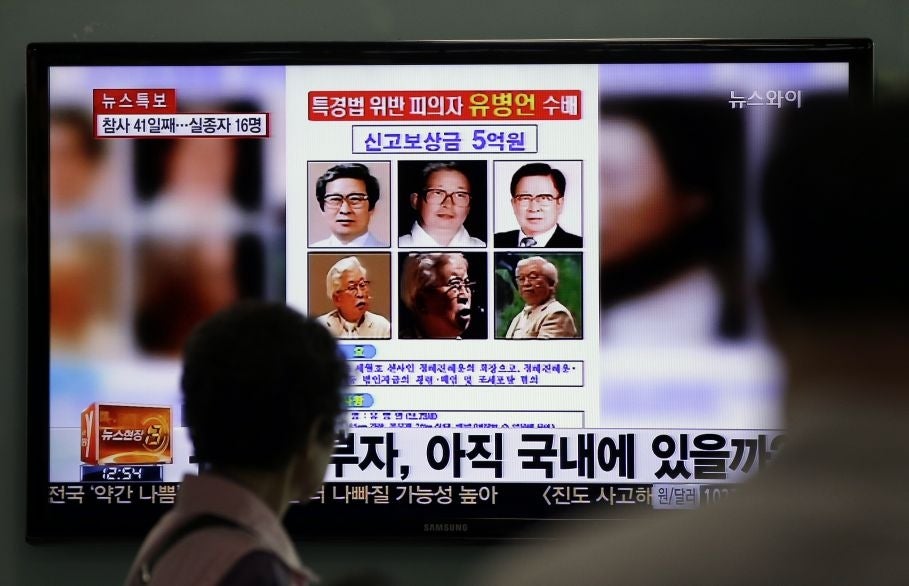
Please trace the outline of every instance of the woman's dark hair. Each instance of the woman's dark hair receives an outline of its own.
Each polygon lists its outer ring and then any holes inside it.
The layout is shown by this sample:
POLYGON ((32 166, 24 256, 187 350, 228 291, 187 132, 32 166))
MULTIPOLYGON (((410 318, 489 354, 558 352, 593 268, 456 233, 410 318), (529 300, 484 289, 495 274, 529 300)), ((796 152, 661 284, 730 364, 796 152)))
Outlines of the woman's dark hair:
POLYGON ((195 330, 186 346, 181 383, 183 394, 184 423, 188 426, 197 460, 210 466, 271 470, 287 465, 294 453, 306 444, 315 425, 317 438, 331 442, 336 420, 342 411, 342 390, 348 383, 348 366, 333 336, 319 323, 282 304, 249 301, 237 304, 215 315, 195 330))

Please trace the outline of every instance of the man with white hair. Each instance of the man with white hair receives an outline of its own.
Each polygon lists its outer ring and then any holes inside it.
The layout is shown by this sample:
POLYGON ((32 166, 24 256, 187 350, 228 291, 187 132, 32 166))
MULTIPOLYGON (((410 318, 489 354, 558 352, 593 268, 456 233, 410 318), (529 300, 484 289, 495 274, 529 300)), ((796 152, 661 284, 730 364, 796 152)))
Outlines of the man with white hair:
POLYGON ((324 325, 338 338, 388 339, 391 335, 390 323, 386 318, 368 311, 371 299, 370 285, 365 268, 354 255, 337 261, 329 270, 326 276, 326 292, 335 309, 317 318, 318 321, 324 325))
POLYGON ((558 271, 554 264, 539 255, 521 260, 517 263, 515 272, 520 294, 526 304, 523 310, 512 320, 505 337, 511 339, 527 339, 576 338, 578 334, 573 317, 569 310, 554 297, 558 281, 558 271))
POLYGON ((402 318, 402 325, 399 335, 402 339, 428 338, 437 339, 460 339, 470 324, 473 314, 473 288, 476 283, 470 280, 468 262, 462 252, 411 253, 403 263, 401 279, 401 300, 407 310, 406 314, 410 319, 402 318))

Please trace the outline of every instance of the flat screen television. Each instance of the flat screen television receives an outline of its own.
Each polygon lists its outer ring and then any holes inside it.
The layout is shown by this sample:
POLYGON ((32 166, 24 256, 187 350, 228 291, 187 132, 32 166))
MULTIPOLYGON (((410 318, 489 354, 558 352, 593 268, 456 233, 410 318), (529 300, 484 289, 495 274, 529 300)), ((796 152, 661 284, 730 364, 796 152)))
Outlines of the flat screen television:
POLYGON ((182 418, 179 385, 181 347, 195 324, 240 298, 280 300, 323 319, 335 332, 352 366, 345 421, 322 490, 305 506, 293 505, 285 521, 295 538, 499 539, 515 536, 530 523, 569 518, 613 522, 640 510, 708 507, 772 460, 785 441, 779 411, 785 371, 764 331, 754 286, 764 267, 766 245, 758 215, 761 175, 775 143, 807 116, 835 116, 835 105, 871 101, 873 44, 867 40, 726 41, 640 41, 603 41, 179 44, 35 44, 28 47, 28 539, 140 537, 179 495, 180 478, 199 469, 182 418), (433 306, 422 293, 429 286, 445 296, 433 306))

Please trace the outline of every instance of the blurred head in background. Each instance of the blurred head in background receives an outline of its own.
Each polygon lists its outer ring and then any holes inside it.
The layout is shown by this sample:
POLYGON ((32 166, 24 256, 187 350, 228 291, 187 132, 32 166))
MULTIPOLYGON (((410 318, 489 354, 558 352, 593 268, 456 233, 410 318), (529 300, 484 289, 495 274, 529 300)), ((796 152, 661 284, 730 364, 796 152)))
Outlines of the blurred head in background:
POLYGON ((177 356, 191 331, 202 321, 241 298, 260 298, 263 293, 264 281, 262 276, 263 266, 261 241, 253 237, 206 236, 183 240, 148 239, 139 246, 138 283, 138 295, 134 326, 138 348, 145 353, 166 356, 177 356))
MULTIPOLYGON (((184 235, 201 232, 235 232, 241 229, 249 213, 261 210, 263 189, 262 144, 261 139, 239 138, 221 138, 203 134, 189 137, 136 141, 133 150, 136 194, 143 205, 142 223, 155 232, 184 235)), ((203 112, 217 115, 222 112, 249 112, 258 111, 255 104, 240 101, 226 104, 195 104, 186 108, 191 112, 203 112)))
MULTIPOLYGON (((637 331, 644 330, 649 308, 656 311, 671 302, 678 304, 668 316, 660 316, 657 338, 697 341, 740 336, 744 328, 744 310, 741 292, 743 268, 742 175, 744 145, 741 114, 717 104, 698 100, 640 98, 632 101, 607 100, 602 103, 600 130, 600 234, 601 308, 604 313, 631 301, 650 299, 654 302, 636 307, 637 331), (684 315, 700 318, 685 324, 684 315), (702 305, 695 308, 685 303, 702 305)), ((602 328, 604 340, 622 336, 623 325, 606 320, 602 328)))
POLYGON ((165 159, 163 188, 165 193, 178 197, 201 200, 230 198, 237 164, 237 140, 229 138, 207 138, 203 139, 187 139, 175 140, 165 159))
POLYGON ((91 118, 86 112, 73 108, 60 108, 51 111, 49 135, 50 195, 51 207, 53 211, 70 211, 82 205, 90 198, 96 179, 102 156, 102 142, 94 139, 91 118))

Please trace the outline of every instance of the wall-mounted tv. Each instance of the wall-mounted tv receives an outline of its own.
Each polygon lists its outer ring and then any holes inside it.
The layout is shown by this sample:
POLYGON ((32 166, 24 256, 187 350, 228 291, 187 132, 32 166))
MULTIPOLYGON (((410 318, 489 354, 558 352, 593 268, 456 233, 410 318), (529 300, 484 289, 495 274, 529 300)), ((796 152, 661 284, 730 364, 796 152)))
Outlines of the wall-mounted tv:
POLYGON ((298 538, 508 538, 531 523, 566 517, 607 522, 644 510, 708 507, 771 461, 785 441, 779 412, 785 372, 764 331, 754 286, 762 273, 766 247, 758 211, 763 167, 780 139, 803 118, 821 113, 836 125, 836 106, 871 101, 873 48, 868 40, 739 41, 701 40, 244 44, 35 44, 28 48, 28 407, 28 537, 33 540, 139 536, 178 498, 181 477, 199 470, 183 420, 179 390, 181 347, 195 324, 241 298, 280 300, 320 318, 337 336, 352 365, 346 416, 323 487, 307 506, 292 506, 286 524, 298 538))

